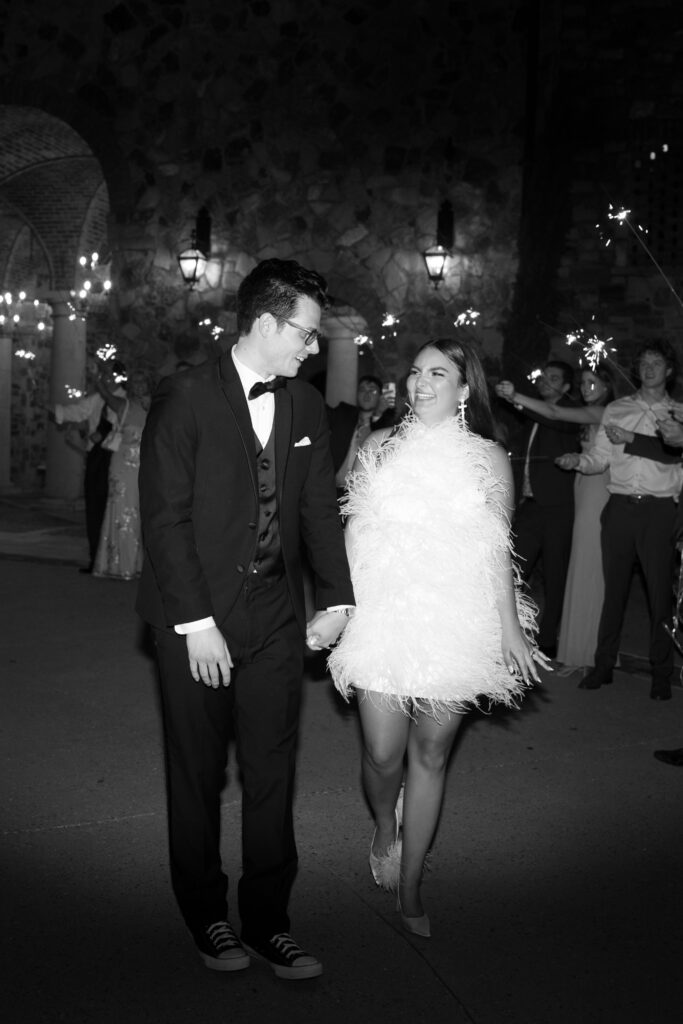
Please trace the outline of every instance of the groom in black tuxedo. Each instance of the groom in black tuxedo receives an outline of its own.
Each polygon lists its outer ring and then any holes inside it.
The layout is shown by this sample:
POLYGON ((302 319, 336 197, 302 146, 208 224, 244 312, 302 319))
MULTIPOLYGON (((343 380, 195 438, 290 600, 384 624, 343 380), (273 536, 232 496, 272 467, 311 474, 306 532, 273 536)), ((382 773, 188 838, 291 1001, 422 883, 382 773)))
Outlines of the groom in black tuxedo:
POLYGON ((354 600, 337 506, 325 406, 316 388, 294 379, 305 359, 318 351, 320 319, 327 300, 324 279, 295 262, 272 259, 259 264, 242 282, 237 295, 237 345, 218 360, 164 379, 155 394, 142 439, 139 485, 145 557, 137 608, 153 629, 160 672, 167 763, 171 873, 175 895, 204 962, 212 969, 231 971, 249 967, 249 952, 266 959, 280 978, 310 978, 322 973, 322 965, 291 938, 287 904, 298 865, 292 814, 296 746, 303 671, 304 637, 313 649, 334 643, 350 616, 354 600), (228 921, 227 884, 220 857, 220 804, 229 729, 233 729, 243 789, 242 826, 242 875, 237 888, 242 942, 228 921), (302 541, 313 575, 317 613, 306 623, 302 571, 302 541))

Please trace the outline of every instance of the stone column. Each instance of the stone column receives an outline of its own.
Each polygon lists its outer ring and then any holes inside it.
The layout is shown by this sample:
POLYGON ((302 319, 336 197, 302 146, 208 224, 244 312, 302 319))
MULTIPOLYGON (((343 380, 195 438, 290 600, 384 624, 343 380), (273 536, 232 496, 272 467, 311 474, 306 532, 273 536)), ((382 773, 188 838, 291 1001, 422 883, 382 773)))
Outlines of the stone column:
POLYGON ((367 323, 356 311, 349 307, 337 307, 323 320, 322 330, 328 340, 327 372, 326 377, 326 403, 333 408, 342 401, 355 405, 357 392, 358 370, 358 348, 354 340, 357 335, 367 333, 367 323))
MULTIPOLYGON (((53 333, 49 401, 51 409, 56 403, 68 404, 66 386, 83 389, 85 379, 86 357, 86 322, 78 317, 70 320, 71 308, 66 301, 48 298, 52 309, 53 333)), ((47 497, 74 500, 81 496, 84 467, 83 457, 67 445, 63 429, 50 420, 48 424, 46 466, 45 493, 47 497)))
POLYGON ((0 491, 10 489, 11 485, 10 467, 11 463, 11 392, 12 370, 12 339, 5 336, 0 336, 0 491))

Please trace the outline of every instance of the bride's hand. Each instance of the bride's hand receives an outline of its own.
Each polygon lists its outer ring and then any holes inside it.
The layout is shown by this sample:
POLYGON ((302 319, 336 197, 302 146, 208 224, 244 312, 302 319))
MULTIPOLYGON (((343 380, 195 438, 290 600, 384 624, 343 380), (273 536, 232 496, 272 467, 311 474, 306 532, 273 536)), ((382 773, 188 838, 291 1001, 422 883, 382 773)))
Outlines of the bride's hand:
POLYGON ((519 628, 512 637, 507 637, 503 634, 502 651, 504 661, 511 675, 520 675, 526 684, 530 682, 529 677, 540 684, 541 679, 538 673, 538 666, 547 671, 552 671, 550 660, 538 647, 529 643, 519 628))

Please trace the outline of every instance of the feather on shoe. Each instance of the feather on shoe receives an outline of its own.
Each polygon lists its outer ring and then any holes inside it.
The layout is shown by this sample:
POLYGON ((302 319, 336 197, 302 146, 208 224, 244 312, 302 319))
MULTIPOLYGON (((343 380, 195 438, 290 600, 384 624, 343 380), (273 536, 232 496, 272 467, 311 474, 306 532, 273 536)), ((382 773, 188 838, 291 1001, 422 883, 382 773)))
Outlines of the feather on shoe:
POLYGON ((377 856, 371 853, 371 870, 376 883, 381 888, 390 892, 397 892, 399 883, 402 847, 402 839, 397 839, 388 848, 385 856, 377 856))

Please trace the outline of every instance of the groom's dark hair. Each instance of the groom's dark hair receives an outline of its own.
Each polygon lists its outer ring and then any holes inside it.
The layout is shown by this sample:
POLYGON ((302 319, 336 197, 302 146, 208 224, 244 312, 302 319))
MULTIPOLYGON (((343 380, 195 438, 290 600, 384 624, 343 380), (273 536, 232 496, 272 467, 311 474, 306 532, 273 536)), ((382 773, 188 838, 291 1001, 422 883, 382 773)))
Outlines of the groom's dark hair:
POLYGON ((255 320, 264 313, 268 312, 278 320, 292 315, 299 297, 303 295, 308 296, 324 310, 328 304, 326 280, 316 272, 305 268, 296 261, 272 258, 259 263, 244 279, 237 292, 237 330, 239 337, 247 334, 251 329, 255 320))

